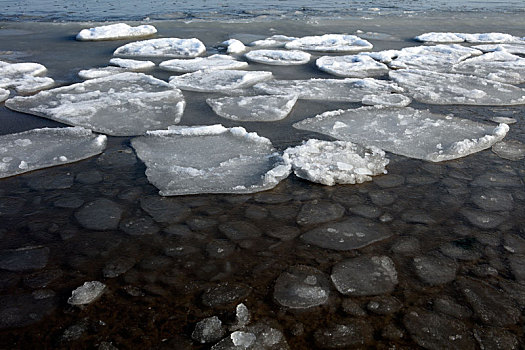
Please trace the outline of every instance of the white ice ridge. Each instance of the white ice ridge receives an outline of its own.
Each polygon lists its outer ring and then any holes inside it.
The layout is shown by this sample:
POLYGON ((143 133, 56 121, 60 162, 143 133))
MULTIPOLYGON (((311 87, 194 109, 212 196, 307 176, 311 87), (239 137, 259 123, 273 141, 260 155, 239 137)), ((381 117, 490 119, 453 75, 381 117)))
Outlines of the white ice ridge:
POLYGON ((297 39, 297 37, 291 37, 283 35, 274 35, 272 36, 261 40, 257 40, 250 43, 249 46, 253 46, 259 48, 284 48, 286 43, 297 39))
POLYGON ((360 55, 347 55, 343 56, 323 56, 317 59, 316 62, 317 67, 321 70, 334 75, 344 77, 363 78, 383 75, 388 73, 389 69, 385 64, 378 62, 370 56, 360 55))
POLYGON ((477 33, 473 34, 463 33, 441 32, 428 32, 415 37, 415 41, 416 40, 423 42, 448 43, 458 43, 462 42, 475 43, 500 43, 519 42, 522 40, 520 38, 509 34, 503 33, 477 33))
POLYGON ((6 101, 6 106, 10 109, 43 117, 71 125, 82 126, 106 134, 116 136, 127 136, 140 135, 149 130, 155 130, 179 123, 185 107, 184 98, 180 90, 175 89, 166 82, 144 74, 128 72, 91 80, 42 92, 28 97, 16 97, 6 101))
POLYGON ((201 70, 216 70, 239 69, 247 68, 249 63, 237 60, 233 56, 216 54, 208 57, 199 57, 191 59, 174 59, 165 61, 160 63, 159 67, 165 70, 183 73, 195 72, 201 70))
POLYGON ((452 72, 465 74, 469 74, 509 84, 520 84, 525 82, 525 59, 507 52, 505 51, 494 51, 496 52, 487 53, 483 55, 467 59, 453 66, 452 72))
POLYGON ((172 38, 160 38, 156 39, 151 39, 142 41, 132 42, 122 46, 116 49, 113 54, 116 56, 130 56, 153 57, 191 58, 199 56, 206 51, 204 44, 199 40, 195 38, 188 39, 172 38))
POLYGON ((308 63, 310 61, 311 55, 305 52, 297 50, 281 50, 261 49, 251 51, 245 54, 245 56, 248 60, 259 63, 271 65, 300 65, 308 63))
POLYGON ((246 49, 245 45, 240 41, 236 39, 230 39, 221 43, 221 47, 222 46, 226 47, 226 52, 229 54, 238 54, 243 53, 246 49))
POLYGON ((435 104, 483 105, 514 105, 525 104, 525 89, 491 80, 478 77, 459 74, 440 73, 422 70, 404 70, 391 71, 389 74, 390 78, 407 90, 407 93, 414 99, 424 103, 435 104))
POLYGON ((228 92, 235 89, 240 89, 248 87, 265 80, 272 79, 272 73, 268 71, 252 71, 230 70, 219 70, 217 71, 198 71, 178 76, 174 76, 170 77, 170 85, 185 90, 203 92, 228 92))
POLYGON ((146 174, 149 181, 159 189, 159 193, 164 196, 182 195, 204 193, 251 193, 271 189, 291 173, 290 165, 285 164, 281 156, 275 152, 270 140, 248 132, 243 127, 226 128, 221 125, 185 127, 174 127, 169 130, 148 132, 146 136, 134 138, 131 142, 139 157, 147 166, 146 174))
POLYGON ((261 95, 259 96, 244 96, 234 97, 212 98, 205 100, 215 113, 222 117, 233 120, 242 121, 275 121, 283 119, 290 113, 297 100, 297 96, 293 95, 261 95))
POLYGON ((332 186, 336 184, 354 184, 372 180, 371 176, 387 173, 385 166, 390 162, 385 156, 385 152, 376 147, 367 148, 347 141, 323 141, 311 139, 299 146, 293 147, 286 149, 283 155, 285 162, 290 163, 294 172, 299 177, 314 182, 332 186))
POLYGON ((285 44, 285 48, 290 49, 327 52, 354 52, 372 49, 373 45, 369 42, 354 35, 329 34, 318 36, 307 36, 293 40, 285 44))
POLYGON ((112 65, 127 69, 134 71, 137 71, 148 70, 155 67, 155 63, 151 61, 147 61, 130 59, 117 58, 113 58, 108 62, 112 65))
POLYGON ((256 84, 253 89, 262 93, 277 95, 288 94, 293 95, 297 95, 299 99, 335 101, 346 102, 360 102, 365 95, 374 94, 398 92, 405 91, 392 81, 379 80, 371 78, 359 79, 348 78, 346 79, 321 79, 299 80, 274 80, 267 82, 256 84))
POLYGON ((517 43, 513 44, 490 44, 476 45, 472 47, 474 48, 484 52, 505 51, 512 54, 518 54, 525 55, 525 39, 521 44, 517 43))
POLYGON ((364 105, 376 106, 399 107, 404 107, 409 105, 413 101, 408 97, 401 94, 372 94, 363 96, 361 103, 364 105))
POLYGON ((11 88, 15 89, 18 93, 26 94, 31 93, 51 87, 54 85, 54 80, 48 77, 42 77, 47 71, 46 67, 37 63, 11 63, 0 61, 0 88, 6 89, 11 88))
POLYGON ((8 98, 10 94, 9 90, 8 90, 1 88, 0 89, 0 102, 2 102, 6 100, 8 98))
POLYGON ((322 133, 344 141, 349 141, 364 145, 377 147, 383 150, 408 157, 436 162, 459 158, 488 148, 504 138, 509 128, 507 124, 500 124, 496 127, 460 118, 431 113, 427 110, 418 110, 408 107, 401 108, 381 107, 362 107, 358 109, 331 111, 294 124, 294 128, 322 133))
POLYGON ((117 23, 115 24, 107 25, 83 29, 76 35, 76 40, 83 41, 113 40, 128 38, 149 36, 157 33, 157 29, 151 25, 142 25, 134 27, 124 23, 117 23))
POLYGON ((49 128, 35 129, 19 133, 0 136, 0 178, 3 178, 39 169, 58 165, 70 163, 85 159, 102 152, 106 146, 106 136, 93 134, 90 130, 79 127, 68 127, 66 128, 49 128))
POLYGON ((77 75, 82 79, 86 80, 106 77, 117 74, 122 73, 128 70, 121 67, 109 66, 104 67, 94 68, 80 70, 77 75))

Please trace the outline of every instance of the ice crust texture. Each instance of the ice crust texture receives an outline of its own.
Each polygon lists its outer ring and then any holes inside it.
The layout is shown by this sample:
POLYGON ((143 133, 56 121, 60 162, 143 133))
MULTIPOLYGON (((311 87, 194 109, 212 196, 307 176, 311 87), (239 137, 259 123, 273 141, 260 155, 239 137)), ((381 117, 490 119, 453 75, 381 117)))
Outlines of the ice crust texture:
POLYGON ((354 35, 329 34, 318 36, 307 36, 290 41, 285 44, 285 48, 293 50, 301 50, 327 52, 354 52, 367 50, 373 48, 373 45, 369 42, 354 35))
MULTIPOLYGON (((52 87, 55 83, 52 78, 42 76, 47 72, 47 68, 39 63, 11 63, 0 61, 0 89, 6 89, 10 88, 15 89, 18 93, 25 94, 33 93, 45 89, 52 87)), ((0 91, 0 100, 6 95, 0 91)))
POLYGON ((199 57, 192 59, 174 59, 165 61, 160 63, 159 67, 165 70, 183 73, 195 72, 201 70, 217 70, 236 69, 240 69, 248 67, 248 63, 246 62, 239 61, 232 57, 227 55, 221 55, 217 54, 207 57, 199 57))
POLYGON ((297 96, 293 95, 263 95, 259 96, 250 96, 228 97, 213 99, 207 99, 206 101, 214 111, 218 115, 227 119, 242 121, 275 121, 283 119, 290 113, 297 100, 297 96))
POLYGON ((142 25, 134 27, 124 23, 116 23, 116 24, 94 27, 82 30, 76 35, 76 40, 83 41, 111 40, 147 36, 157 33, 157 29, 151 25, 142 25))
POLYGON ((199 40, 195 38, 186 39, 174 38, 159 38, 129 43, 118 48, 114 52, 114 56, 128 56, 151 57, 192 58, 197 57, 206 51, 204 44, 199 40))
POLYGON ((309 53, 297 50, 279 50, 262 49, 258 50, 254 50, 247 53, 245 55, 248 60, 259 63, 271 65, 300 65, 308 63, 310 60, 311 56, 309 53))

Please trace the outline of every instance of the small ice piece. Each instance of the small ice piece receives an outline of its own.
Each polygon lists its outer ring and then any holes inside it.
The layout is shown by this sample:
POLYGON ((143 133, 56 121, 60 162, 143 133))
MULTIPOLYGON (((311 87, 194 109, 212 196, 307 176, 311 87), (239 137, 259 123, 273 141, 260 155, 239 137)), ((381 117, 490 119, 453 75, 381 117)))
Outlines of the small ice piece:
POLYGON ((290 174, 290 166, 285 164, 281 156, 277 154, 269 140, 254 133, 248 133, 243 127, 226 128, 221 125, 211 125, 209 126, 181 127, 173 127, 169 130, 148 132, 146 136, 136 138, 132 140, 132 145, 135 149, 139 158, 145 162, 147 167, 146 174, 149 181, 159 189, 161 195, 166 196, 205 193, 251 193, 271 189, 290 174))
POLYGON ((412 102, 411 98, 401 94, 373 94, 369 95, 365 95, 361 102, 364 105, 376 106, 397 107, 406 107, 412 102))
POLYGON ((235 331, 230 336, 223 339, 212 347, 211 350, 237 350, 246 349, 269 350, 288 350, 289 346, 282 332, 262 322, 258 322, 249 326, 248 326, 242 331, 235 331))
POLYGON ((425 33, 415 37, 414 39, 418 41, 424 42, 445 43, 460 43, 465 41, 463 37, 458 36, 456 33, 444 32, 428 32, 430 33, 425 33))
POLYGON ((212 99, 207 99, 206 101, 214 111, 218 115, 227 119, 242 121, 275 121, 283 119, 290 113, 297 100, 297 96, 293 95, 262 95, 258 96, 249 96, 227 97, 212 99))
POLYGON ((488 53, 475 57, 467 59, 453 66, 452 72, 473 75, 488 79, 510 84, 520 84, 525 82, 525 59, 507 52, 505 51, 497 51, 488 53))
POLYGON ((0 136, 0 178, 8 177, 29 171, 79 161, 100 153, 105 149, 106 143, 106 136, 93 134, 91 131, 80 127, 69 127, 67 128, 51 128, 35 129, 28 131, 19 133, 0 136))
POLYGON ((502 141, 497 143, 492 146, 492 151, 502 158, 514 161, 520 160, 525 158, 525 145, 519 141, 515 140, 508 141, 502 141))
POLYGON ((116 49, 113 54, 116 56, 131 56, 154 57, 190 58, 197 57, 206 51, 204 44, 199 40, 195 38, 188 39, 172 38, 161 38, 157 39, 151 39, 142 41, 132 42, 122 46, 116 49))
POLYGON ((83 70, 80 70, 78 73, 79 77, 85 80, 92 79, 107 77, 113 75, 125 72, 128 70, 120 67, 108 66, 107 67, 95 68, 83 70))
POLYGON ((372 49, 373 45, 369 42, 354 35, 330 34, 326 34, 321 36, 306 36, 289 42, 285 44, 285 48, 290 49, 327 52, 354 52, 372 49))
POLYGON ((88 81, 41 92, 35 95, 27 97, 16 97, 6 101, 6 106, 11 109, 22 112, 37 115, 67 124, 81 126, 106 134, 116 136, 125 136, 140 135, 149 130, 154 130, 167 127, 178 123, 183 113, 185 106, 185 100, 180 90, 175 89, 166 82, 141 73, 126 72, 107 77, 88 80, 88 81))
POLYGON ((512 54, 516 54, 525 55, 525 41, 521 42, 523 43, 507 44, 485 44, 472 46, 472 48, 474 48, 479 50, 485 52, 504 51, 512 54))
POLYGON ((247 324, 248 325, 251 319, 250 311, 248 309, 245 304, 241 303, 236 306, 235 323, 231 325, 230 324, 229 330, 233 331, 244 328, 247 324))
POLYGON ((217 70, 238 69, 242 69, 248 67, 248 62, 239 61, 232 57, 227 55, 221 55, 217 54, 207 57, 199 57, 191 59, 174 59, 165 61, 160 63, 159 67, 165 70, 183 73, 195 72, 201 70, 217 70))
POLYGON ((370 52, 362 52, 357 55, 362 56, 368 56, 382 63, 388 63, 390 62, 399 55, 400 51, 401 50, 382 50, 384 51, 370 52))
POLYGON ((363 78, 383 75, 389 72, 388 67, 384 64, 375 60, 371 57, 363 55, 347 55, 345 56, 323 56, 316 60, 317 67, 321 70, 334 75, 344 77, 363 78))
POLYGON ((106 285, 98 281, 93 281, 89 282, 86 282, 81 286, 76 289, 72 292, 72 296, 67 300, 68 304, 77 306, 86 305, 92 303, 101 297, 104 292, 106 288, 106 285))
POLYGON ((228 54, 238 54, 243 53, 246 49, 245 45, 240 41, 236 39, 230 39, 221 43, 221 45, 227 48, 226 50, 228 54))
POLYGON ((134 71, 140 71, 147 70, 151 69, 155 67, 155 63, 151 61, 147 61, 130 59, 117 58, 113 58, 108 62, 112 65, 127 69, 134 71))
POLYGON ((76 40, 83 41, 113 40, 128 38, 141 37, 149 36, 157 33, 157 29, 151 25, 142 25, 134 27, 124 23, 118 23, 114 24, 89 28, 81 30, 76 36, 76 40))
POLYGON ((375 146, 386 151, 417 159, 422 159, 436 162, 459 158, 488 148, 504 138, 509 128, 507 124, 500 124, 496 127, 465 119, 431 113, 427 110, 418 110, 408 107, 401 108, 381 107, 363 107, 358 109, 331 111, 294 124, 294 128, 322 133, 340 140, 349 141, 364 145, 375 146))
POLYGON ((255 334, 247 332, 239 331, 234 331, 230 336, 234 346, 236 347, 240 347, 241 349, 245 349, 250 347, 255 343, 256 339, 257 338, 255 334))
POLYGON ((204 319, 200 321, 196 324, 195 328, 191 335, 192 339, 202 344, 207 343, 215 342, 220 340, 224 334, 225 330, 220 319, 216 316, 212 316, 204 319))
POLYGON ((372 180, 371 176, 386 173, 385 166, 390 162, 385 156, 385 152, 375 147, 366 148, 347 141, 323 141, 311 139, 302 145, 286 149, 283 156, 285 162, 290 163, 295 174, 299 177, 314 182, 332 186, 336 184, 350 184, 361 183, 372 180))
POLYGON ((11 63, 0 61, 0 88, 6 89, 13 88, 19 93, 27 94, 48 88, 54 85, 54 80, 48 77, 42 77, 47 71, 46 67, 37 63, 11 63))
POLYGON ((267 71, 251 71, 229 70, 220 70, 218 71, 197 71, 192 73, 188 73, 180 76, 174 76, 170 77, 170 85, 183 90, 203 92, 228 92, 235 89, 240 89, 248 87, 265 80, 272 79, 272 73, 267 71))
POLYGON ((249 46, 253 46, 259 48, 284 48, 286 43, 297 39, 297 37, 291 37, 283 35, 274 35, 272 36, 262 40, 257 40, 250 43, 249 46))
POLYGON ((311 55, 305 52, 297 50, 280 50, 263 49, 259 50, 254 50, 249 52, 244 55, 248 60, 259 63, 271 65, 300 65, 308 63, 310 61, 311 55))
POLYGON ((461 42, 478 43, 500 43, 515 42, 520 40, 520 38, 504 33, 478 33, 474 34, 462 33, 440 32, 428 32, 415 37, 415 41, 416 40, 423 42, 448 43, 457 43, 461 42))
POLYGON ((6 100, 8 98, 10 94, 9 90, 8 90, 1 88, 0 89, 0 102, 2 102, 6 100))

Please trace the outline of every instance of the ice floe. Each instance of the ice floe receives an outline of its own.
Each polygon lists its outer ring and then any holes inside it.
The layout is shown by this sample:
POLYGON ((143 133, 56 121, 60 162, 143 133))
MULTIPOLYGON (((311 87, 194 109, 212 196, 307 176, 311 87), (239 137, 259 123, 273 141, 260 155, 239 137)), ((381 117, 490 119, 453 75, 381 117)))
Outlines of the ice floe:
POLYGON ((207 57, 199 57, 191 59, 174 59, 165 61, 160 63, 159 67, 165 70, 183 73, 195 72, 199 70, 213 70, 242 69, 248 67, 248 63, 246 62, 240 61, 230 56, 217 54, 207 57))
POLYGON ((236 39, 230 39, 221 43, 221 47, 222 46, 226 47, 226 52, 229 54, 238 54, 242 53, 247 50, 246 49, 245 45, 240 41, 236 39))
POLYGON ((19 133, 0 136, 0 178, 7 177, 38 169, 69 163, 88 158, 92 156, 100 153, 105 149, 106 143, 106 136, 93 134, 91 131, 80 127, 70 127, 66 128, 48 128, 36 129, 19 133))
POLYGON ((0 61, 0 88, 6 89, 11 88, 15 89, 19 93, 31 93, 52 87, 54 84, 54 80, 48 77, 42 77, 47 71, 46 67, 37 63, 11 63, 0 61))
POLYGON ((2 102, 6 100, 8 98, 10 94, 9 90, 8 90, 1 88, 0 89, 0 102, 2 102))
POLYGON ((468 74, 478 76, 484 78, 510 84, 520 84, 525 82, 525 59, 504 51, 496 51, 479 56, 467 59, 453 66, 452 71, 456 73, 468 74))
POLYGON ((362 52, 357 55, 362 56, 368 56, 382 63, 387 63, 391 62, 394 58, 398 56, 400 52, 400 50, 382 50, 384 51, 370 52, 362 52))
POLYGON ((293 37, 282 35, 274 35, 272 36, 261 40, 257 40, 250 43, 249 46, 253 46, 259 48, 284 48, 286 43, 297 39, 297 37, 293 37))
POLYGON ((95 68, 80 70, 78 73, 79 77, 85 80, 92 79, 107 77, 113 75, 125 72, 127 71, 126 69, 119 67, 112 66, 109 66, 105 67, 95 68))
POLYGON ((430 33, 425 33, 415 37, 414 39, 418 41, 424 42, 445 43, 460 43, 466 41, 455 33, 447 32, 428 32, 430 33))
POLYGON ((415 37, 415 40, 426 42, 432 42, 455 43, 463 42, 474 43, 504 43, 520 41, 520 38, 509 34, 503 33, 475 33, 473 34, 465 33, 437 32, 428 32, 415 37))
POLYGON ((337 76, 346 77, 361 78, 384 75, 384 74, 388 73, 389 69, 384 63, 378 62, 370 56, 360 55, 347 55, 345 56, 323 56, 316 60, 316 64, 319 69, 326 72, 337 76))
POLYGON ((371 176, 386 173, 385 167, 389 161, 385 156, 386 153, 376 147, 366 148, 347 141, 322 141, 314 139, 310 139, 302 145, 286 149, 283 156, 286 162, 291 164, 294 172, 297 176, 308 180, 326 185, 363 183, 363 182, 372 180, 371 176))
POLYGON ((515 140, 511 140, 507 141, 502 141, 497 143, 492 146, 492 151, 502 158, 514 161, 520 160, 525 158, 525 145, 519 141, 515 140))
POLYGON ((72 296, 68 300, 68 304, 80 306, 89 304, 95 301, 101 297, 106 289, 106 285, 98 281, 92 281, 90 282, 86 282, 81 286, 76 289, 72 292, 72 296))
POLYGON ((151 39, 142 41, 132 42, 122 46, 116 49, 113 54, 116 56, 131 56, 154 57, 190 58, 197 57, 206 51, 204 44, 199 40, 195 38, 188 39, 172 38, 160 38, 156 39, 151 39))
POLYGON ((180 76, 174 76, 170 77, 170 85, 184 90, 204 92, 228 92, 235 89, 240 89, 249 87, 262 81, 267 80, 272 78, 272 73, 268 71, 251 71, 229 70, 220 70, 218 71, 197 71, 192 73, 188 73, 180 76))
POLYGON ((354 35, 329 34, 318 36, 307 36, 293 40, 285 44, 285 48, 289 49, 302 50, 326 52, 354 52, 366 50, 373 48, 373 45, 369 42, 354 35))
POLYGON ((22 112, 37 115, 67 124, 81 126, 103 133, 116 136, 123 136, 142 135, 145 131, 164 128, 178 123, 183 113, 185 106, 184 98, 180 90, 174 88, 165 82, 144 74, 128 72, 88 81, 41 92, 35 95, 27 97, 16 97, 6 101, 6 106, 11 109, 22 112))
POLYGON ((149 36, 157 33, 157 29, 151 25, 142 25, 134 27, 124 23, 117 23, 114 24, 89 28, 81 30, 76 36, 76 40, 83 41, 113 40, 128 38, 149 36))
POLYGON ((117 58, 113 58, 108 62, 112 65, 127 69, 134 71, 138 71, 147 70, 155 67, 155 63, 151 61, 136 60, 132 59, 117 58))
POLYGON ((508 125, 502 124, 496 127, 464 119, 431 113, 426 110, 416 110, 410 107, 398 108, 363 107, 358 109, 331 111, 294 124, 294 128, 322 133, 340 140, 349 141, 364 145, 374 146, 390 152, 413 158, 422 159, 436 162, 458 158, 489 148, 495 143, 503 139, 509 129, 508 125))
POLYGON ((297 50, 279 50, 261 49, 251 51, 245 54, 245 56, 248 60, 259 63, 271 65, 300 65, 308 63, 310 61, 311 55, 305 52, 297 50))
POLYGON ((148 180, 158 188, 163 196, 205 193, 252 193, 273 188, 290 173, 290 166, 283 163, 282 157, 277 154, 269 140, 254 133, 249 133, 241 127, 226 128, 221 125, 213 125, 197 127, 174 127, 170 130, 148 132, 146 136, 133 139, 132 144, 141 160, 145 161, 147 168, 146 173, 148 180))
POLYGON ((275 121, 283 119, 290 113, 297 100, 297 96, 293 95, 262 95, 258 96, 249 96, 227 97, 205 100, 215 113, 222 117, 233 120, 244 121, 275 121))
POLYGON ((522 42, 524 43, 518 44, 520 43, 512 44, 486 44, 471 46, 474 48, 484 52, 505 51, 509 53, 525 55, 525 41, 522 42))
POLYGON ((404 107, 409 105, 413 101, 408 97, 401 94, 372 94, 363 96, 361 103, 364 105, 376 106, 399 107, 404 107))

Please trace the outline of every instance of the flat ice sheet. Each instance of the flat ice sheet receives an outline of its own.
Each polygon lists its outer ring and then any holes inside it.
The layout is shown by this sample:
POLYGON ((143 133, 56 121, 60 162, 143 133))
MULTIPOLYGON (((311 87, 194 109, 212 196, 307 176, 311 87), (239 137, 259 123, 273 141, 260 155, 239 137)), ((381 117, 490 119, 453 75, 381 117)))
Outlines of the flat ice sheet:
POLYGON ((114 52, 114 56, 129 56, 152 57, 192 58, 200 55, 206 51, 204 44, 199 40, 195 38, 188 39, 172 38, 160 38, 128 43, 118 48, 114 52))
POLYGON ((361 103, 365 105, 376 106, 401 107, 407 106, 412 102, 411 98, 401 94, 371 94, 363 97, 361 103))
POLYGON ((521 41, 521 38, 505 33, 498 33, 494 32, 490 33, 476 33, 472 34, 466 33, 437 32, 428 32, 415 37, 415 41, 416 40, 423 42, 450 43, 468 42, 469 43, 503 43, 521 41))
POLYGON ((295 128, 317 132, 334 137, 339 140, 354 142, 363 145, 374 146, 387 151, 409 157, 437 162, 459 158, 488 148, 504 138, 509 128, 507 124, 499 124, 497 127, 451 116, 447 116, 431 113, 426 110, 418 110, 408 107, 398 108, 363 107, 358 109, 331 111, 294 124, 295 128))
POLYGON ((293 37, 282 35, 274 35, 272 36, 261 40, 257 40, 250 43, 249 46, 253 46, 259 48, 284 48, 286 43, 297 39, 297 37, 293 37))
POLYGON ((307 36, 293 40, 285 44, 285 48, 289 49, 313 51, 328 52, 354 52, 372 49, 373 45, 369 42, 354 35, 332 34, 327 34, 319 36, 307 36))
POLYGON ((136 138, 132 140, 132 145, 136 151, 138 156, 147 166, 146 174, 149 181, 159 189, 159 193, 164 196, 182 195, 204 193, 252 193, 273 188, 290 173, 290 166, 284 164, 282 157, 276 153, 270 141, 253 133, 249 133, 241 127, 226 128, 221 125, 212 125, 197 127, 176 127, 170 130, 149 132, 146 136, 136 138))
POLYGON ((10 88, 15 89, 18 93, 27 94, 52 87, 54 84, 54 80, 48 77, 42 77, 47 71, 46 67, 37 63, 11 63, 0 61, 0 88, 8 89, 10 88))
POLYGON ((151 61, 136 60, 132 59, 117 58, 113 58, 108 62, 112 65, 127 69, 134 71, 141 71, 151 69, 155 67, 155 63, 151 61))
POLYGON ((467 59, 453 66, 452 72, 473 75, 488 79, 510 84, 520 84, 525 82, 525 59, 507 52, 505 51, 494 51, 496 52, 487 53, 483 55, 467 59))
POLYGON ((70 125, 81 126, 106 134, 116 136, 127 136, 140 135, 149 130, 155 130, 167 127, 178 123, 184 111, 185 103, 182 93, 165 82, 144 74, 128 72, 114 75, 105 78, 93 79, 80 83, 41 92, 35 95, 27 97, 16 97, 6 101, 6 106, 10 109, 43 117, 70 125))
POLYGON ((107 67, 103 67, 95 68, 80 70, 78 73, 79 77, 85 80, 92 79, 107 77, 113 75, 121 73, 128 71, 122 67, 108 66, 107 67))
POLYGON ((160 63, 159 67, 165 70, 183 73, 195 72, 201 70, 213 70, 242 69, 248 67, 248 63, 246 62, 240 61, 230 56, 217 54, 207 57, 199 57, 191 59, 174 59, 165 61, 160 63))
POLYGON ((228 92, 232 90, 246 88, 262 81, 267 80, 272 78, 272 73, 267 71, 252 71, 230 70, 221 70, 217 71, 199 71, 178 76, 174 76, 170 77, 170 85, 185 90, 203 92, 228 92))
POLYGON ((300 65, 308 63, 310 60, 311 56, 309 53, 297 50, 279 50, 261 49, 251 51, 245 54, 245 56, 248 60, 259 63, 271 65, 300 65))
POLYGON ((290 113, 297 100, 297 95, 262 95, 260 96, 249 96, 227 97, 205 100, 215 113, 222 117, 232 120, 245 121, 275 121, 283 119, 290 113))
POLYGON ((48 128, 36 129, 19 133, 0 136, 0 178, 3 178, 35 170, 58 165, 70 163, 85 159, 102 152, 106 146, 106 136, 93 134, 90 130, 79 127, 68 127, 66 128, 48 128))
POLYGON ((378 62, 371 57, 363 55, 346 55, 344 56, 323 56, 317 59, 316 62, 317 67, 321 70, 334 75, 343 77, 362 78, 384 75, 384 74, 388 73, 389 69, 385 64, 378 62))
POLYGON ((81 30, 76 36, 76 40, 83 41, 113 40, 119 39, 150 36, 157 33, 157 29, 151 25, 142 25, 133 27, 123 23, 114 24, 89 28, 81 30))

